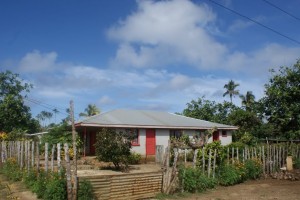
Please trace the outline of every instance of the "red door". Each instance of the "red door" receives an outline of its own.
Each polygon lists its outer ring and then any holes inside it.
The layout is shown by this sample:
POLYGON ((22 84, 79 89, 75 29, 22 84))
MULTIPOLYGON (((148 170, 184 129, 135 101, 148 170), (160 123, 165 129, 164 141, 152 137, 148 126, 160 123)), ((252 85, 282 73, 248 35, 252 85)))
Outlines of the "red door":
POLYGON ((146 129, 146 155, 155 155, 156 149, 156 143, 155 130, 153 129, 146 129))
POLYGON ((213 141, 218 141, 219 139, 219 131, 215 131, 214 133, 213 131, 213 141))
POLYGON ((96 133, 94 132, 90 132, 90 155, 95 155, 95 146, 94 145, 96 141, 96 133))

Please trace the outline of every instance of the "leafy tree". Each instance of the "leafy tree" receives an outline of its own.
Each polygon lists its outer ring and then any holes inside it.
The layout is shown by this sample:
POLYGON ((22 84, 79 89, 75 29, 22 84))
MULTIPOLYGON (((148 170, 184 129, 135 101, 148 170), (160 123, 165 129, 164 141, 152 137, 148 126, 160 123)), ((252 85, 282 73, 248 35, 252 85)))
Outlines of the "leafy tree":
POLYGON ((186 116, 208 121, 227 124, 228 122, 227 118, 230 113, 237 108, 236 106, 229 102, 217 103, 214 101, 206 100, 203 96, 202 98, 198 98, 198 100, 197 101, 193 100, 189 103, 187 103, 187 108, 184 109, 182 114, 186 116))
POLYGON ((100 109, 98 108, 97 107, 95 104, 88 104, 87 108, 85 108, 85 112, 84 113, 80 113, 79 116, 82 117, 89 117, 95 115, 100 114, 100 109))
POLYGON ((128 159, 130 155, 131 144, 131 140, 132 138, 130 134, 125 132, 117 132, 116 130, 108 128, 102 128, 100 132, 97 133, 95 147, 97 159, 100 161, 108 162, 112 162, 117 169, 120 169, 124 164, 127 169, 128 162, 128 159))
POLYGON ((244 106, 247 111, 250 111, 255 102, 255 97, 252 92, 253 91, 247 91, 246 95, 240 95, 240 97, 242 101, 242 106, 244 106))
POLYGON ((236 84, 233 80, 230 80, 226 85, 225 83, 224 87, 226 90, 226 91, 223 95, 224 98, 227 94, 228 95, 230 96, 231 104, 232 102, 232 97, 234 97, 234 96, 239 94, 239 90, 236 90, 236 89, 239 85, 240 84, 236 84))
POLYGON ((24 82, 20 79, 18 74, 15 74, 9 71, 0 72, 0 130, 7 132, 11 132, 15 129, 21 130, 29 132, 36 132, 38 128, 38 122, 34 119, 32 117, 30 112, 30 108, 24 104, 24 99, 26 98, 26 94, 29 92, 32 87, 32 85, 24 82))
POLYGON ((54 114, 55 120, 55 124, 56 122, 56 116, 59 112, 57 108, 56 108, 52 110, 54 114))
POLYGON ((288 139, 300 139, 300 60, 298 60, 293 66, 289 67, 282 67, 276 72, 272 70, 273 75, 270 79, 268 84, 265 85, 265 95, 266 95, 263 99, 265 111, 265 115, 268 121, 276 127, 283 134, 282 136, 288 139))

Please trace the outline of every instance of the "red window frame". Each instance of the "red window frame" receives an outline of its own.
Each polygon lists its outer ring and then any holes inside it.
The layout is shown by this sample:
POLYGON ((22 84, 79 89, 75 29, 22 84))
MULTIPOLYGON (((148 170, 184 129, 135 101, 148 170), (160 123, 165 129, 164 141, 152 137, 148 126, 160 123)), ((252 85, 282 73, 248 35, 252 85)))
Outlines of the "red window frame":
POLYGON ((134 134, 135 131, 137 135, 137 137, 131 141, 131 145, 134 146, 140 146, 140 139, 139 135, 140 137, 139 130, 140 129, 126 129, 126 132, 129 132, 130 134, 134 134))

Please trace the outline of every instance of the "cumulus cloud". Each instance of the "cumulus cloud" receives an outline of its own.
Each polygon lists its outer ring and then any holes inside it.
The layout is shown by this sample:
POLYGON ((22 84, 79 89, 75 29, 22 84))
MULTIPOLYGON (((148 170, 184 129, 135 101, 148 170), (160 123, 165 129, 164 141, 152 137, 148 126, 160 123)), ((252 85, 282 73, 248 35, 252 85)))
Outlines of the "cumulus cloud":
POLYGON ((186 63, 203 68, 207 68, 216 67, 222 56, 227 50, 223 44, 217 42, 209 33, 213 29, 216 16, 214 12, 205 4, 196 4, 190 1, 182 0, 175 0, 171 1, 137 1, 138 5, 137 11, 128 16, 112 27, 108 31, 109 38, 114 39, 120 42, 116 55, 113 61, 114 65, 130 66, 139 68, 153 66, 162 66, 168 64, 186 63))
POLYGON ((25 72, 32 72, 30 73, 50 71, 55 69, 55 62, 57 58, 57 56, 56 52, 52 52, 44 54, 40 53, 39 51, 35 50, 35 51, 28 53, 21 59, 19 66, 20 71, 25 72))

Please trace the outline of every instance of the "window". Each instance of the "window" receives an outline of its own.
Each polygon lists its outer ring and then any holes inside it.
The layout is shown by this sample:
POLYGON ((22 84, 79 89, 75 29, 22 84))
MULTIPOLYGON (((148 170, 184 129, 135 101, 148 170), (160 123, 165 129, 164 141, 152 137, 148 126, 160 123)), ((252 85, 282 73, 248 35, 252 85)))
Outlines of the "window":
POLYGON ((182 136, 182 130, 170 130, 170 137, 179 138, 182 136))
POLYGON ((223 130, 222 133, 222 137, 227 137, 227 131, 223 130))
POLYGON ((133 137, 132 141, 131 142, 132 146, 137 146, 141 145, 139 143, 139 129, 126 129, 126 132, 131 134, 133 137))

